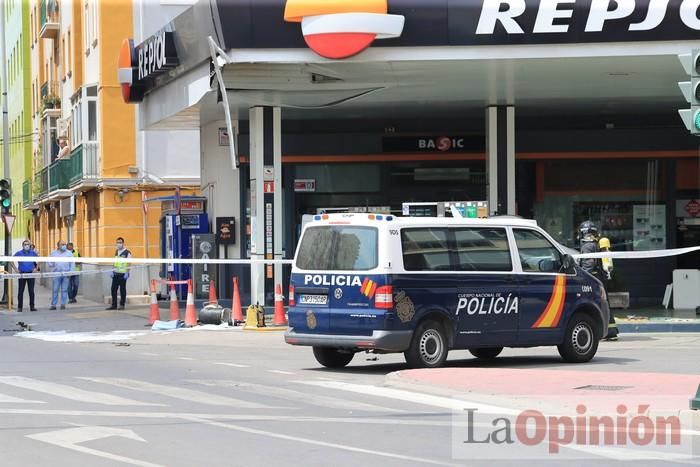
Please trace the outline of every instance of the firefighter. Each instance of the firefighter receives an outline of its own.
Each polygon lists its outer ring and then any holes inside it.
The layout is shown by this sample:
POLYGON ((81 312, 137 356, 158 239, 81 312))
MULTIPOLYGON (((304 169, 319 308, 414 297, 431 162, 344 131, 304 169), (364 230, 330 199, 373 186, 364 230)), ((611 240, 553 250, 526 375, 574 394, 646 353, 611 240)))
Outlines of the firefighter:
MULTIPOLYGON (((597 226, 592 221, 588 220, 581 223, 579 227, 580 248, 581 254, 596 253, 600 251, 599 242, 599 232, 597 226)), ((604 271, 602 259, 594 258, 585 258, 580 261, 581 268, 595 277, 602 282, 607 291, 607 276, 604 271)), ((608 334, 605 338, 607 340, 613 340, 617 339, 617 327, 610 327, 614 322, 614 318, 612 313, 610 313, 609 329, 608 334)))
MULTIPOLYGON (((603 283, 607 293, 609 282, 612 278, 613 264, 612 258, 602 258, 601 263, 603 271, 603 275, 604 279, 603 283)), ((616 340, 619 333, 613 314, 611 310, 609 325, 606 340, 616 340)), ((606 237, 601 237, 599 240, 599 249, 603 252, 611 251, 611 245, 610 240, 606 237)))

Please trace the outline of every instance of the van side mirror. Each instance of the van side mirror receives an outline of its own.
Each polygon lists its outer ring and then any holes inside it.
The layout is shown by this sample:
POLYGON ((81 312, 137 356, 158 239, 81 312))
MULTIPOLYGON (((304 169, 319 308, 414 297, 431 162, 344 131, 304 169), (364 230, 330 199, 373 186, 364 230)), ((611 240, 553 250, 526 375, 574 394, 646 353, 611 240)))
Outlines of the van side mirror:
POLYGON ((565 254, 563 257, 562 263, 561 272, 569 274, 574 274, 575 270, 576 263, 572 256, 565 254))

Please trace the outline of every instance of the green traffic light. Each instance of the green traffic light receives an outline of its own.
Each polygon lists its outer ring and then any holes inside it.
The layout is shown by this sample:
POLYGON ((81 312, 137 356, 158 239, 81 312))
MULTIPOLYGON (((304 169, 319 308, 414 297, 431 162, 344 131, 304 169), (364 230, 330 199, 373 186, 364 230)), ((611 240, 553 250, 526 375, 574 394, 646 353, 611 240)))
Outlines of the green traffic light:
POLYGON ((2 207, 7 208, 9 208, 11 205, 11 200, 9 199, 3 199, 2 202, 2 207))
POLYGON ((697 111, 694 116, 693 121, 694 126, 696 130, 700 131, 700 111, 697 111))

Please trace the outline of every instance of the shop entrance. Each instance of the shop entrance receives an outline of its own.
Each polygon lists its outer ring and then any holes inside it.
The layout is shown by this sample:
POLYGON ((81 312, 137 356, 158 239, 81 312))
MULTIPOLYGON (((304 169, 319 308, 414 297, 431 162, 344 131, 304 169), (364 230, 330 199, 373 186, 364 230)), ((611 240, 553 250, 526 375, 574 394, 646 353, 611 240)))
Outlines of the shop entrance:
MULTIPOLYGON (((403 161, 375 163, 299 164, 292 167, 295 188, 294 205, 296 232, 295 245, 299 238, 305 216, 314 215, 323 212, 381 212, 401 216, 404 202, 436 202, 486 199, 486 171, 483 156, 476 160, 434 161, 427 154, 424 161, 403 161)), ((465 156, 457 154, 454 159, 465 156)))

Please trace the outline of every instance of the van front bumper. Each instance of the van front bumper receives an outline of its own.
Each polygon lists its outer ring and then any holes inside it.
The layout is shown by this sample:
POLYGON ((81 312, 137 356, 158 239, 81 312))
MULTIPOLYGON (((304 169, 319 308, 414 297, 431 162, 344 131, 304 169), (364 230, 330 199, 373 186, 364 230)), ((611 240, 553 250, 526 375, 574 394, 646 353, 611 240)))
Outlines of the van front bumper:
POLYGON ((371 336, 363 336, 297 333, 293 328, 285 332, 285 339, 286 343, 293 345, 325 347, 364 350, 372 349, 390 352, 403 352, 409 348, 412 335, 412 331, 374 330, 371 336))

